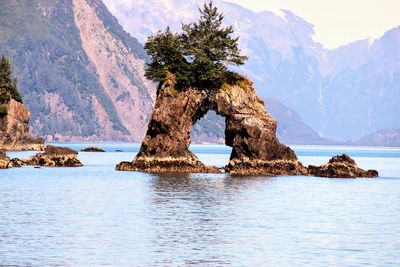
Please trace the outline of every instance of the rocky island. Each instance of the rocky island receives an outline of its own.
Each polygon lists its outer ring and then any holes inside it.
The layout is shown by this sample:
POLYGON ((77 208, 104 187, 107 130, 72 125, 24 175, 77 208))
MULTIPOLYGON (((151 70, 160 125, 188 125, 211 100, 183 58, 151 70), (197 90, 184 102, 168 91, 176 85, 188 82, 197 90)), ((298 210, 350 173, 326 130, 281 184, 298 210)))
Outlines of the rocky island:
POLYGON ((378 172, 361 170, 350 160, 339 161, 335 159, 331 160, 327 166, 305 168, 300 162, 292 149, 280 143, 276 135, 277 123, 266 110, 264 102, 258 98, 250 80, 228 70, 227 64, 242 65, 247 57, 240 55, 237 39, 230 36, 233 32, 233 27, 222 28, 223 16, 211 2, 200 9, 200 18, 198 23, 182 24, 182 34, 172 34, 168 27, 165 32, 150 37, 145 47, 152 60, 146 72, 146 77, 160 84, 153 113, 144 139, 139 152, 132 162, 122 162, 116 166, 116 170, 125 171, 204 173, 214 173, 222 171, 215 167, 204 165, 189 149, 192 126, 210 110, 225 118, 225 145, 232 147, 229 163, 224 169, 228 173, 236 175, 316 175, 330 177, 371 177, 376 176, 378 172))
POLYGON ((311 175, 336 178, 375 177, 379 174, 373 170, 365 171, 359 168, 349 156, 345 155, 332 158, 328 164, 318 167, 314 166, 304 167, 297 157, 292 149, 280 143, 276 136, 277 123, 266 110, 264 104, 257 96, 250 80, 239 76, 230 84, 224 84, 215 94, 211 95, 192 88, 181 91, 176 90, 176 77, 170 73, 159 91, 152 117, 147 132, 137 156, 132 162, 121 162, 115 169, 122 171, 141 171, 162 173, 166 172, 177 173, 214 173, 221 172, 217 167, 204 165, 189 149, 190 141, 190 131, 197 120, 210 110, 214 110, 226 119, 225 140, 226 145, 231 146, 232 151, 228 165, 223 169, 227 172, 236 175, 311 175))
POLYGON ((87 148, 81 149, 81 152, 105 152, 105 150, 101 148, 97 147, 85 147, 87 148))
POLYGON ((66 147, 58 147, 47 145, 44 152, 40 152, 36 154, 28 159, 21 159, 15 158, 11 159, 6 156, 5 152, 0 150, 0 169, 4 169, 16 167, 20 167, 29 165, 33 166, 56 167, 81 167, 84 165, 77 159, 78 152, 66 147))
POLYGON ((230 84, 226 83, 212 95, 192 88, 180 91, 176 90, 176 80, 174 75, 170 74, 159 90, 153 114, 145 137, 139 153, 133 162, 123 162, 117 166, 117 170, 132 170, 154 172, 220 172, 216 167, 206 166, 189 150, 190 140, 190 132, 194 123, 210 110, 214 110, 226 119, 225 143, 233 148, 229 164, 225 167, 226 171, 235 174, 262 174, 266 175, 281 174, 306 174, 307 171, 298 160, 294 152, 287 146, 280 144, 276 136, 276 121, 266 112, 264 104, 257 96, 251 82, 247 78, 239 77, 230 84))
POLYGON ((47 145, 45 149, 44 153, 38 153, 30 158, 23 161, 27 165, 41 166, 52 167, 80 167, 84 165, 77 159, 78 152, 66 147, 58 147, 47 145))
POLYGON ((378 177, 379 173, 375 170, 368 170, 366 171, 358 167, 355 161, 346 154, 341 155, 332 157, 329 162, 321 166, 315 166, 309 165, 308 170, 309 174, 315 176, 333 178, 355 178, 360 177, 369 178, 378 177))

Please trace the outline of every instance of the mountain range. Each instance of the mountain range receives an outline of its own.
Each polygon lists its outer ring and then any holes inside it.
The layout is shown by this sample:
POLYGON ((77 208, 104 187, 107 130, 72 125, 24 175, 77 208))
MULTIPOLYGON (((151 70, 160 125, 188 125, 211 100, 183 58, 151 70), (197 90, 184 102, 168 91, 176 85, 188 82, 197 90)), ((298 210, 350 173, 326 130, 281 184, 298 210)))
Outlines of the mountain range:
MULTIPOLYGON (((182 23, 196 20, 197 8, 203 2, 198 0, 103 0, 29 0, 2 0, 0 4, 0 53, 10 57, 14 65, 19 87, 24 97, 24 101, 32 113, 31 127, 34 134, 41 135, 50 141, 101 140, 142 141, 155 98, 156 85, 146 80, 144 76, 145 64, 149 59, 142 46, 148 36, 168 26, 177 31, 182 23)), ((214 1, 225 15, 226 24, 234 25, 243 51, 250 59, 244 66, 236 70, 246 75, 253 80, 258 93, 265 101, 267 109, 278 121, 278 136, 283 142, 296 144, 335 143, 331 139, 342 140, 357 139, 364 135, 384 129, 400 128, 398 112, 400 76, 400 65, 399 44, 400 28, 393 29, 374 42, 363 40, 329 51, 313 40, 313 25, 287 10, 276 12, 266 11, 257 13, 235 4, 219 1, 214 1)), ((195 142, 223 142, 224 120, 210 112, 195 125, 192 135, 195 142)))
MULTIPOLYGON (((233 3, 221 1, 213 1, 224 14, 226 24, 234 26, 244 53, 249 56, 249 61, 238 70, 252 79, 258 92, 264 99, 273 98, 280 101, 298 114, 304 121, 321 136, 341 140, 352 140, 382 129, 400 128, 400 116, 398 107, 400 103, 400 27, 392 29, 376 40, 362 40, 331 50, 326 49, 313 39, 314 32, 313 25, 289 10, 255 12, 233 3)), ((198 8, 205 1, 193 0, 134 0, 104 0, 106 4, 126 30, 142 42, 146 41, 146 37, 169 25, 173 30, 178 31, 182 22, 186 23, 195 20, 198 8)))
POLYGON ((142 45, 134 38, 124 31, 102 2, 97 0, 59 0, 55 1, 43 0, 2 0, 0 4, 0 53, 10 57, 15 68, 14 75, 18 77, 18 86, 23 95, 25 102, 32 114, 32 128, 34 133, 43 136, 48 140, 139 140, 143 137, 152 108, 156 87, 144 78, 145 63, 148 59, 142 45))
MULTIPOLYGON (((84 140, 117 141, 141 141, 146 129, 155 96, 155 85, 147 81, 144 76, 145 63, 148 59, 142 44, 135 38, 125 32, 116 19, 100 0, 64 0, 50 1, 46 0, 22 1, 5 0, 0 2, 0 52, 11 58, 15 68, 14 75, 18 77, 18 86, 22 93, 26 104, 32 113, 31 128, 34 134, 43 136, 49 141, 79 141, 84 140)), ((306 126, 298 116, 285 118, 288 108, 281 104, 269 110, 286 122, 279 124, 278 133, 285 132, 285 136, 290 136, 289 140, 304 143, 314 142, 313 136, 318 136, 312 129, 306 126), (287 124, 292 125, 301 125, 301 129, 307 129, 307 133, 294 131, 295 127, 280 127, 287 124), (287 128, 291 129, 287 135, 287 128)), ((192 136, 193 141, 199 143, 224 143, 224 120, 216 115, 209 113, 194 128, 192 136)))

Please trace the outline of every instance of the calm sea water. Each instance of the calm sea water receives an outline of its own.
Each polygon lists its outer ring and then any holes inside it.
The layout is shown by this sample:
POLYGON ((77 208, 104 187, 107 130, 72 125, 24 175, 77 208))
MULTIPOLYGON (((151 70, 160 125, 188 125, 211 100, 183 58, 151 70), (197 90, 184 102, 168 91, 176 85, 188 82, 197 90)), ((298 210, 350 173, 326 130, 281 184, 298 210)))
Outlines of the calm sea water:
MULTIPOLYGON (((164 175, 133 172, 116 172, 113 167, 121 161, 131 160, 138 150, 139 145, 115 144, 94 144, 106 149, 108 153, 79 153, 79 157, 86 166, 81 168, 39 168, 28 167, 0 171, 0 265, 21 266, 192 266, 400 266, 400 149, 339 147, 294 147, 303 164, 320 164, 326 162, 330 156, 345 152, 351 155, 362 168, 376 168, 382 177, 375 179, 332 179, 312 177, 232 177, 227 174, 210 174, 164 175), (115 152, 118 148, 125 152, 115 152)), ((195 146, 191 149, 206 163, 221 166, 227 164, 230 149, 222 146, 195 146)), ((10 156, 24 158, 29 156, 32 152, 14 152, 10 156)), ((66 144, 78 151, 89 144, 66 144)))

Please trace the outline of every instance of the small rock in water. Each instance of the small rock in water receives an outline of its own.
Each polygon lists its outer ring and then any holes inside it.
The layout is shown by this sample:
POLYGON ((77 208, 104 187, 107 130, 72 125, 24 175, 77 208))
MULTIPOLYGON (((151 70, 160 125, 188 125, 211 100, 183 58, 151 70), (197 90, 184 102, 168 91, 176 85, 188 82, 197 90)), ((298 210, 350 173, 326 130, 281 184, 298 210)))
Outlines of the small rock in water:
POLYGON ((358 167, 354 160, 346 154, 335 156, 330 159, 329 162, 321 166, 316 166, 310 165, 308 168, 309 174, 314 176, 334 178, 355 178, 359 177, 368 178, 378 177, 379 175, 376 170, 368 170, 366 171, 358 167))
POLYGON ((78 152, 66 147, 57 147, 48 145, 46 148, 44 153, 39 153, 24 161, 28 165, 40 166, 55 167, 80 167, 84 165, 77 159, 78 152))
POLYGON ((102 149, 97 147, 88 147, 83 149, 82 148, 81 152, 104 152, 106 151, 102 149))

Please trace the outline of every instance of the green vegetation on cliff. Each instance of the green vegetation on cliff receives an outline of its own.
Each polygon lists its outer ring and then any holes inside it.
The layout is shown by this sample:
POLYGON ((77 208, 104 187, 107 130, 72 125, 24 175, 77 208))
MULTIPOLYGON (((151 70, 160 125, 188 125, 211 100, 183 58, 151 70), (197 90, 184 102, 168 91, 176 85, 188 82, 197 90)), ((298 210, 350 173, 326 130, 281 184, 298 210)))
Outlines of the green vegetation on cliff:
POLYGON ((149 37, 145 47, 152 60, 146 72, 146 77, 154 81, 159 82, 163 81, 168 71, 176 75, 178 88, 194 87, 206 90, 213 90, 219 88, 225 81, 228 70, 226 65, 242 65, 248 57, 240 55, 240 50, 238 46, 238 39, 231 36, 234 31, 232 26, 226 27, 222 27, 222 22, 224 17, 210 1, 200 9, 200 20, 196 23, 182 24, 182 34, 173 34, 168 27, 165 31, 149 37))
POLYGON ((22 98, 17 88, 17 79, 13 78, 12 75, 13 69, 10 60, 3 55, 0 60, 0 117, 4 117, 8 114, 7 103, 12 99, 22 103, 22 98))
MULTIPOLYGON (((102 84, 98 73, 104 69, 97 69, 84 47, 81 34, 74 14, 83 7, 76 4, 80 1, 64 0, 35 0, 25 1, 3 0, 0 3, 0 55, 4 54, 12 60, 15 70, 14 74, 18 77, 18 84, 20 91, 24 97, 24 102, 32 114, 32 131, 43 136, 76 136, 80 137, 103 136, 110 138, 110 131, 115 132, 116 138, 126 138, 129 132, 118 113, 118 106, 113 101, 113 95, 107 92, 106 88, 107 81, 102 84), (99 117, 106 118, 111 124, 108 131, 99 121, 99 117), (99 115, 100 108, 106 113, 99 115)), ((109 12, 101 0, 86 0, 81 3, 87 3, 104 26, 106 33, 115 38, 120 46, 126 48, 128 52, 139 60, 146 60, 147 56, 141 44, 123 30, 116 19, 109 12)), ((124 63, 118 61, 119 66, 126 69, 126 75, 133 86, 149 94, 142 80, 137 78, 139 74, 124 63)), ((115 51, 108 51, 105 47, 103 53, 107 53, 111 59, 115 51)), ((144 101, 139 97, 135 100, 137 105, 144 101)), ((100 42, 95 38, 101 38, 95 35, 92 42, 100 42)), ((116 81, 118 77, 109 77, 116 81)))
MULTIPOLYGON (((0 60, 0 105, 3 104, 7 103, 10 99, 13 99, 17 101, 22 103, 22 98, 17 89, 17 80, 14 78, 12 76, 13 69, 10 60, 3 55, 0 60)), ((0 112, 1 114, 1 109, 0 112)))

